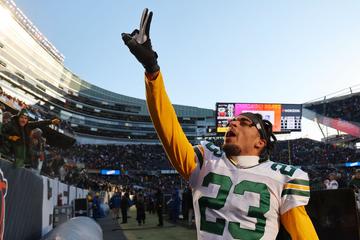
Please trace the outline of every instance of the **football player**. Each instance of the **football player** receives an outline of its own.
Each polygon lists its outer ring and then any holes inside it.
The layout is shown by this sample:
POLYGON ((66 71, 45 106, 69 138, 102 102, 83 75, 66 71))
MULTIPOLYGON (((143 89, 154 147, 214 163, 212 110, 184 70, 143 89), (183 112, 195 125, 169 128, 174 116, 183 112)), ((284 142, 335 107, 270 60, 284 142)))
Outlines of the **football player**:
POLYGON ((308 175, 300 169, 292 166, 276 163, 267 159, 272 149, 276 139, 272 132, 272 124, 268 121, 262 119, 261 115, 250 113, 242 113, 229 122, 229 129, 225 136, 224 151, 206 141, 194 147, 188 141, 178 121, 173 107, 166 93, 160 68, 157 62, 157 54, 152 49, 149 33, 152 13, 145 9, 141 19, 140 28, 135 30, 131 34, 123 33, 121 37, 131 52, 145 68, 146 98, 149 111, 157 133, 172 164, 183 177, 190 182, 193 192, 193 199, 198 239, 240 239, 244 240, 275 239, 279 230, 280 221, 293 239, 301 239, 312 240, 318 238, 311 221, 306 212, 304 206, 308 203, 310 194, 308 175), (261 155, 266 159, 260 160, 261 155))

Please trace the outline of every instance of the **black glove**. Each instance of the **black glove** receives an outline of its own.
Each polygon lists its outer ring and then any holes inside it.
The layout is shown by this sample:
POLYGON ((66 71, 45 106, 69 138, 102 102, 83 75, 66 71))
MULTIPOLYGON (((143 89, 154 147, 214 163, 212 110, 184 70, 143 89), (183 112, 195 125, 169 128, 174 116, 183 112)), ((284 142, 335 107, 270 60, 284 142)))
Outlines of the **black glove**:
POLYGON ((140 25, 140 30, 136 29, 130 34, 126 33, 122 33, 122 38, 124 42, 128 47, 130 51, 145 68, 146 72, 151 73, 158 72, 160 68, 157 62, 157 54, 154 50, 153 52, 151 42, 149 35, 150 28, 153 12, 148 12, 148 8, 145 8, 142 15, 140 25))

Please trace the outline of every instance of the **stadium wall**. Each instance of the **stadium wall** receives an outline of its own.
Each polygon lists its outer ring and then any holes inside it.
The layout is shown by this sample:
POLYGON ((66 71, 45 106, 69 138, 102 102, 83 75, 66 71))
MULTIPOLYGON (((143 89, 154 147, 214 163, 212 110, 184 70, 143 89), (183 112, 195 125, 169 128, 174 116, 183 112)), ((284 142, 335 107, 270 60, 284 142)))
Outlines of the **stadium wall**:
POLYGON ((64 205, 72 205, 74 200, 78 198, 86 198, 89 190, 78 188, 64 184, 55 179, 51 179, 42 175, 43 190, 42 209, 42 236, 43 236, 53 229, 53 215, 55 206, 57 206, 59 201, 64 205))
POLYGON ((85 198, 89 194, 87 190, 82 189, 67 185, 56 180, 43 176, 36 175, 30 170, 22 168, 14 168, 12 163, 2 159, 0 159, 0 166, 2 177, 0 182, 1 200, 1 213, 0 223, 4 230, 4 240, 11 240, 22 239, 26 240, 39 239, 53 228, 53 218, 54 208, 60 200, 63 205, 71 205, 74 199, 79 198, 85 198))
POLYGON ((41 177, 35 175, 27 169, 20 169, 14 168, 12 164, 9 162, 2 160, 0 163, 0 167, 4 175, 4 177, 7 181, 6 194, 5 199, 2 199, 5 204, 5 220, 0 218, 0 220, 4 221, 4 239, 14 240, 15 239, 37 239, 41 238, 42 221, 41 208, 42 210, 43 186, 41 177))

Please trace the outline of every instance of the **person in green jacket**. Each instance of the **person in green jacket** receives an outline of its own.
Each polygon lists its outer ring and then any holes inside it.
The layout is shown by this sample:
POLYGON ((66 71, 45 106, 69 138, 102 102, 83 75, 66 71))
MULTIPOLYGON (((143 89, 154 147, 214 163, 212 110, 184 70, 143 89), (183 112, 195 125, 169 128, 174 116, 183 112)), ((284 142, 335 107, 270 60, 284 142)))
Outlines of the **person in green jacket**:
POLYGON ((37 121, 29 121, 30 114, 27 109, 22 109, 19 113, 11 118, 10 122, 3 125, 2 130, 2 134, 4 142, 3 149, 6 149, 5 152, 6 155, 12 155, 14 158, 14 167, 31 167, 31 159, 30 136, 31 130, 37 128, 41 128, 47 126, 51 124, 58 125, 61 119, 55 118, 51 120, 37 121))

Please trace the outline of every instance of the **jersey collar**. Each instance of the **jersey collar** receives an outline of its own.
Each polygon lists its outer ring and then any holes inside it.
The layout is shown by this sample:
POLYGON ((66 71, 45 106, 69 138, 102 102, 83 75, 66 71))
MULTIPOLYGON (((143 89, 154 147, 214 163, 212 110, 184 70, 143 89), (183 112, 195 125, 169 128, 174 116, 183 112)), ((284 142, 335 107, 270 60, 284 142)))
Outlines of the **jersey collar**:
POLYGON ((259 156, 231 156, 229 159, 236 167, 241 168, 247 168, 252 167, 259 164, 259 156))

